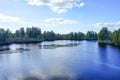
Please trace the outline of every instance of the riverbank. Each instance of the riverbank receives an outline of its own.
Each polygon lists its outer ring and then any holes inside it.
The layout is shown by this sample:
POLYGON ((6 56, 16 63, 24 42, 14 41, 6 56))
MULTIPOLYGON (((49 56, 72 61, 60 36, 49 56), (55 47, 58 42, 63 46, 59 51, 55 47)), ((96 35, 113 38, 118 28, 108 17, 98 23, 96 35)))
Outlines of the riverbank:
MULTIPOLYGON (((16 38, 17 39, 7 41, 6 43, 2 42, 4 43, 0 43, 0 46, 4 46, 14 44, 28 44, 39 43, 47 41, 59 41, 57 40, 47 40, 33 39, 34 38, 28 39, 24 39, 26 38, 22 39, 16 38)), ((98 41, 98 44, 101 45, 110 45, 118 47, 120 47, 120 45, 117 43, 115 43, 109 40, 105 40, 103 41, 98 41)), ((90 39, 91 40, 87 39, 82 40, 84 39, 80 40, 69 40, 72 41, 97 41, 96 39, 92 39, 94 40, 90 39)), ((1 51, 8 49, 9 48, 0 48, 0 52, 1 51)), ((62 39, 61 41, 63 41, 62 39)))
POLYGON ((43 42, 43 40, 31 38, 29 39, 25 38, 21 39, 17 38, 16 39, 12 39, 5 41, 0 42, 0 46, 9 45, 14 43, 17 44, 23 44, 34 43, 38 43, 43 42))
MULTIPOLYGON (((9 40, 9 42, 7 41, 7 42, 0 43, 0 51, 5 51, 5 50, 9 50, 8 47, 4 47, 4 46, 7 46, 12 44, 34 44, 34 43, 41 43, 41 42, 45 42, 45 41, 59 41, 59 40, 40 40, 40 39, 14 39, 14 40, 9 40)), ((85 40, 85 41, 97 41, 97 40, 88 40, 87 38, 86 40, 85 39, 84 40, 82 39, 82 40, 66 40, 66 41, 84 41, 85 40)), ((61 45, 57 45, 57 47, 61 47, 61 45)), ((70 45, 67 45, 67 46, 71 46, 71 44, 70 45)), ((64 41, 64 40, 61 40, 61 41, 64 41)), ((66 46, 66 45, 65 45, 66 46)), ((73 45, 72 46, 73 46, 73 45)), ((75 46, 75 45, 74 46, 75 46)))
MULTIPOLYGON (((11 39, 8 41, 0 42, 0 46, 8 45, 16 43, 14 44, 25 44, 34 43, 38 43, 46 41, 54 41, 61 40, 61 39, 53 40, 43 40, 31 38, 29 39, 25 38, 21 39, 19 38, 15 38, 17 39, 11 39)), ((79 40, 69 40, 71 41, 81 41, 85 40, 88 41, 98 41, 95 39, 83 39, 79 40)), ((63 40, 67 40, 69 39, 62 39, 63 40)))
POLYGON ((118 42, 114 42, 110 40, 105 40, 103 41, 98 41, 98 44, 103 45, 110 45, 118 47, 120 47, 120 44, 118 42))

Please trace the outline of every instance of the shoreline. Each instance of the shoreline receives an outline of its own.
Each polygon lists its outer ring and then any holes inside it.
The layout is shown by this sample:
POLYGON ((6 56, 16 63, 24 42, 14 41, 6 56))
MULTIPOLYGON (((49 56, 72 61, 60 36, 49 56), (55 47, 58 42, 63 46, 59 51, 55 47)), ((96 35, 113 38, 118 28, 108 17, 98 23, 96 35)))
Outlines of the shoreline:
MULTIPOLYGON (((15 40, 11 41, 11 40, 8 42, 6 42, 0 43, 0 46, 5 46, 13 44, 33 44, 31 43, 35 44, 33 43, 39 43, 47 41, 58 41, 58 40, 57 38, 57 40, 42 40, 36 39, 38 40, 35 39, 33 40, 15 40)), ((83 39, 79 40, 69 40, 70 41, 98 41, 98 44, 109 45, 116 46, 120 47, 120 45, 117 43, 115 43, 111 41, 99 41, 95 39, 83 39)), ((63 40, 61 41, 66 40, 67 40, 69 39, 59 39, 59 40, 63 40)))
MULTIPOLYGON (((34 41, 36 40, 32 41, 28 40, 30 41, 19 41, 8 43, 0 44, 0 51, 9 50, 7 46, 11 45, 12 44, 32 44, 39 43, 43 42, 48 41, 49 42, 50 41, 59 41, 59 40, 50 40, 49 41, 48 40, 41 40, 37 41, 39 40, 34 41)), ((115 47, 120 48, 120 45, 116 44, 115 44, 112 42, 101 41, 95 40, 91 40, 85 39, 83 40, 65 40, 66 41, 88 41, 92 42, 93 41, 98 43, 98 45, 103 46, 109 45, 115 47)), ((65 41, 64 40, 60 40, 61 41, 65 41)))
MULTIPOLYGON (((7 46, 7 45, 11 45, 11 44, 32 44, 32 43, 41 43, 41 42, 45 42, 45 41, 58 41, 58 40, 27 40, 26 42, 25 40, 14 40, 9 42, 6 42, 6 43, 0 43, 0 46, 7 46)), ((89 40, 89 39, 81 39, 81 40, 70 40, 70 41, 82 41, 85 40, 85 41, 98 41, 96 39, 94 39, 93 40, 91 39, 89 40)), ((68 40, 68 39, 64 39, 64 40, 68 40)), ((63 41, 63 38, 62 41, 63 41)), ((60 39, 61 40, 61 39, 60 39)))
POLYGON ((120 47, 120 44, 118 43, 117 43, 110 41, 98 41, 98 44, 103 45, 109 45, 117 47, 120 47))

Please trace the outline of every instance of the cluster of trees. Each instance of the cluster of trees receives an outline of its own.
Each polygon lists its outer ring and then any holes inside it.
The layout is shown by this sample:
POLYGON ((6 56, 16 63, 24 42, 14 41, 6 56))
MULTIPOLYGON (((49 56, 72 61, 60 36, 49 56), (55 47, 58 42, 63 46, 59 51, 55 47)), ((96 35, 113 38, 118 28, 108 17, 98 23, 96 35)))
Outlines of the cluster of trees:
POLYGON ((24 28, 20 28, 18 31, 17 29, 15 33, 13 33, 14 37, 12 38, 33 38, 40 39, 41 35, 41 29, 34 27, 30 28, 28 28, 25 30, 24 28))
POLYGON ((81 32, 72 32, 68 34, 64 34, 60 35, 61 34, 56 34, 56 39, 59 40, 97 40, 97 33, 93 31, 88 31, 87 34, 85 34, 81 32))
POLYGON ((8 30, 0 29, 0 44, 9 44, 10 37, 12 37, 12 34, 9 30, 8 28, 8 30))
POLYGON ((21 28, 18 30, 16 30, 13 34, 8 28, 7 30, 1 29, 0 30, 0 45, 5 44, 16 43, 20 43, 35 42, 47 41, 62 40, 97 40, 98 38, 98 42, 101 43, 108 43, 106 44, 110 43, 108 44, 120 45, 120 29, 116 30, 113 32, 109 31, 106 27, 103 27, 97 35, 97 33, 93 31, 89 31, 85 34, 81 32, 73 32, 66 34, 57 34, 52 31, 45 31, 42 33, 41 29, 36 27, 33 27, 29 28, 25 28, 27 29, 21 28))
POLYGON ((120 29, 116 30, 112 32, 110 31, 105 27, 103 27, 99 33, 98 35, 98 39, 99 43, 104 43, 109 44, 118 45, 119 47, 120 43, 120 29))
POLYGON ((93 31, 88 31, 87 34, 85 34, 81 32, 73 32, 66 34, 57 34, 52 31, 45 31, 42 33, 40 28, 34 27, 30 27, 32 28, 25 28, 27 29, 21 28, 20 29, 15 31, 15 33, 12 33, 9 29, 5 30, 4 29, 0 29, 0 44, 5 44, 14 43, 12 42, 16 43, 20 43, 35 42, 46 41, 61 40, 97 40, 97 33, 93 31))
POLYGON ((115 45, 118 45, 116 44, 120 45, 120 29, 116 30, 115 30, 112 35, 112 40, 115 45))

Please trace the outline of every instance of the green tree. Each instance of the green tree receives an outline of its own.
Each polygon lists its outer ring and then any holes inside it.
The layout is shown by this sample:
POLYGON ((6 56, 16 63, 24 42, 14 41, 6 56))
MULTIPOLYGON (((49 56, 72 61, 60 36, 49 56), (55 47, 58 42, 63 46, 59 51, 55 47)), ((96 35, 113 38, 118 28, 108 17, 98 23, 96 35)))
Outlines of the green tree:
POLYGON ((97 39, 97 33, 93 31, 88 31, 86 35, 86 39, 91 40, 92 40, 95 39, 93 40, 97 39))
POLYGON ((116 45, 118 42, 118 31, 116 29, 112 34, 112 43, 113 41, 116 45))
POLYGON ((111 36, 112 38, 111 33, 112 32, 108 31, 108 29, 106 27, 103 27, 99 33, 98 36, 98 40, 100 41, 111 40, 111 36))
POLYGON ((32 31, 31 28, 27 28, 26 31, 26 36, 27 38, 31 38, 32 37, 31 34, 32 31))
POLYGON ((44 31, 43 35, 43 39, 47 41, 51 41, 55 40, 55 36, 56 37, 54 32, 52 31, 46 31, 48 32, 44 31))
POLYGON ((24 28, 20 28, 19 32, 20 30, 20 37, 23 38, 25 37, 25 32, 24 28))
POLYGON ((85 39, 85 34, 81 32, 78 32, 77 38, 78 40, 82 40, 85 39))

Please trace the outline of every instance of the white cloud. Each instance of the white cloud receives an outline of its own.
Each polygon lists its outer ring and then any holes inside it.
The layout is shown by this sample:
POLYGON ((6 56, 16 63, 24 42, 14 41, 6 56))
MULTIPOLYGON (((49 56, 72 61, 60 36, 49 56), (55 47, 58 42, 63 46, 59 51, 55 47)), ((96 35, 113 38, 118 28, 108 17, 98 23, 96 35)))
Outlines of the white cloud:
POLYGON ((19 22, 20 20, 20 18, 18 17, 16 17, 5 15, 1 13, 0 14, 0 22, 19 22))
POLYGON ((90 26, 94 28, 99 32, 103 27, 107 27, 110 31, 112 31, 116 30, 120 28, 120 21, 116 21, 118 22, 109 22, 99 23, 101 22, 89 25, 90 26))
POLYGON ((92 26, 97 27, 109 27, 120 28, 120 21, 116 22, 112 22, 112 23, 105 22, 107 23, 100 23, 92 24, 92 26))
POLYGON ((68 10, 73 8, 74 7, 79 7, 77 8, 82 7, 85 5, 84 3, 79 1, 80 0, 27 0, 28 3, 26 4, 30 5, 41 6, 45 5, 43 6, 48 6, 53 12, 60 13, 64 13, 68 11, 68 10))
POLYGON ((86 4, 84 2, 81 2, 78 7, 82 7, 86 4))
POLYGON ((71 20, 62 18, 48 18, 50 19, 46 19, 45 22, 46 24, 59 25, 64 25, 73 24, 77 24, 79 22, 75 20, 71 20))

